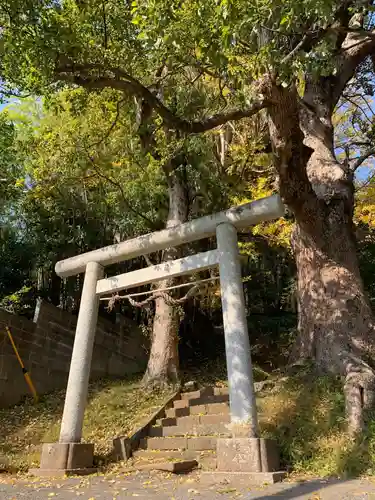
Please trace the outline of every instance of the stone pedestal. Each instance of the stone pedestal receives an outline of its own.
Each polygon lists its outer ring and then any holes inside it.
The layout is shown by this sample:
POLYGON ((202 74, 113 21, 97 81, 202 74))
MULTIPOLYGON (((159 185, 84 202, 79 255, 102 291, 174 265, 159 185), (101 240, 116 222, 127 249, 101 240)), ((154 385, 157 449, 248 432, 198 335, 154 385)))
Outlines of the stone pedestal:
POLYGON ((217 444, 217 467, 218 471, 253 472, 273 472, 279 470, 279 457, 275 441, 258 438, 242 438, 236 438, 218 439, 217 444))
POLYGON ((39 469, 32 469, 28 471, 37 476, 51 476, 74 475, 85 475, 97 472, 97 469, 93 467, 94 444, 70 443, 47 443, 43 445, 40 467, 39 469))
POLYGON ((260 484, 263 482, 276 482, 282 480, 285 476, 284 472, 279 471, 279 455, 275 441, 259 438, 233 437, 235 438, 217 439, 217 472, 210 475, 216 475, 217 479, 221 477, 226 478, 230 480, 231 476, 236 477, 240 474, 243 479, 248 481, 249 484, 260 484))

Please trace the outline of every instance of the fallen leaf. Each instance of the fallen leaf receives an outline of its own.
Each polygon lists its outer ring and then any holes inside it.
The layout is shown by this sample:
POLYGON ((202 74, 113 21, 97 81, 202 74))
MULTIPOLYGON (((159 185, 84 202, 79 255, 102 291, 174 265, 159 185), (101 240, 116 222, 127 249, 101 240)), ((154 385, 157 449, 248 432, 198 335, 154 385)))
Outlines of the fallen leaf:
POLYGON ((236 488, 224 488, 216 491, 218 492, 216 493, 222 494, 231 493, 235 493, 237 491, 236 488))

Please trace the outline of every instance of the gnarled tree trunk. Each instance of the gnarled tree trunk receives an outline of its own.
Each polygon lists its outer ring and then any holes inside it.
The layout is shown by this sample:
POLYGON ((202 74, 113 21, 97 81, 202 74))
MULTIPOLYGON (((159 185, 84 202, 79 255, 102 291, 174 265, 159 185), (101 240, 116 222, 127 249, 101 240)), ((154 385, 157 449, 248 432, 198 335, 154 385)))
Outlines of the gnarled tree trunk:
MULTIPOLYGON (((148 364, 143 380, 143 384, 148 387, 153 388, 158 387, 162 388, 169 385, 175 386, 179 384, 178 334, 180 318, 178 309, 174 306, 166 302, 162 296, 155 300, 155 312, 151 344, 151 349, 148 364)), ((188 205, 187 188, 183 173, 177 169, 170 168, 165 170, 168 182, 169 202, 169 211, 166 228, 172 227, 180 224, 186 221, 188 212, 188 205)), ((163 261, 172 260, 178 258, 178 250, 174 248, 164 250, 163 261)), ((173 279, 167 279, 160 282, 158 288, 162 289, 173 285, 173 279)))
POLYGON ((375 376, 372 366, 375 352, 374 323, 372 314, 360 276, 353 236, 352 223, 339 200, 327 206, 321 216, 324 223, 320 234, 303 230, 297 222, 293 235, 292 242, 297 268, 298 303, 299 313, 298 335, 291 360, 313 360, 315 367, 322 373, 331 373, 343 376, 348 421, 350 429, 355 432, 363 428, 363 409, 370 406, 373 400, 375 376))
POLYGON ((353 225, 353 173, 343 165, 339 164, 334 156, 332 122, 333 104, 324 93, 324 83, 307 85, 304 105, 300 101, 294 88, 284 89, 272 81, 267 89, 274 105, 269 110, 270 131, 280 183, 280 192, 285 202, 294 212, 296 223, 292 241, 297 266, 299 313, 299 331, 293 354, 295 360, 311 359, 319 371, 337 374, 343 377, 349 427, 354 433, 363 428, 363 410, 373 403, 375 377, 373 357, 375 353, 374 319, 363 286, 358 266, 353 225))

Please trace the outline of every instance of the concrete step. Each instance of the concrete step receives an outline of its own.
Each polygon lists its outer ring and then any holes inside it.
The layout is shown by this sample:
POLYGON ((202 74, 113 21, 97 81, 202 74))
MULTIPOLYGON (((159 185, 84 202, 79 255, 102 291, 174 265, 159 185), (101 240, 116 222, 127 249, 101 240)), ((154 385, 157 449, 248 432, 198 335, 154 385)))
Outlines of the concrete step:
POLYGON ((223 423, 205 424, 195 424, 193 425, 179 422, 179 424, 175 426, 154 426, 150 428, 149 433, 149 437, 167 437, 190 436, 226 436, 230 437, 230 434, 227 428, 227 424, 223 423))
POLYGON ((159 463, 167 461, 180 460, 197 460, 199 467, 205 470, 211 470, 216 468, 217 463, 216 452, 213 450, 200 451, 188 450, 183 451, 171 450, 138 450, 133 453, 133 458, 131 462, 134 465, 140 464, 140 465, 152 463, 159 463))
POLYGON ((230 422, 230 417, 229 413, 224 414, 215 414, 197 415, 193 415, 184 417, 166 418, 156 420, 156 425, 166 427, 170 426, 187 425, 189 426, 211 424, 221 424, 230 422))
POLYGON ((216 450, 217 437, 211 436, 209 437, 205 436, 203 437, 149 437, 145 438, 140 441, 140 448, 150 450, 183 450, 181 451, 190 450, 197 451, 212 450, 216 450))
POLYGON ((223 396, 227 396, 229 395, 228 388, 226 387, 221 388, 213 387, 207 387, 199 390, 190 392, 184 393, 181 394, 181 399, 184 400, 198 399, 204 397, 223 396))
POLYGON ((200 405, 196 405, 180 408, 173 408, 166 410, 166 418, 172 418, 181 417, 195 415, 218 414, 229 414, 229 403, 211 403, 209 404, 200 405))
POLYGON ((174 408, 185 408, 195 406, 205 405, 208 404, 229 403, 229 396, 224 394, 220 395, 204 395, 197 398, 184 399, 176 400, 174 402, 174 408))
POLYGON ((135 471, 151 471, 156 470, 165 472, 180 473, 185 473, 189 472, 198 467, 198 462, 195 460, 182 460, 172 461, 168 460, 163 462, 137 462, 132 465, 125 470, 130 472, 135 471))

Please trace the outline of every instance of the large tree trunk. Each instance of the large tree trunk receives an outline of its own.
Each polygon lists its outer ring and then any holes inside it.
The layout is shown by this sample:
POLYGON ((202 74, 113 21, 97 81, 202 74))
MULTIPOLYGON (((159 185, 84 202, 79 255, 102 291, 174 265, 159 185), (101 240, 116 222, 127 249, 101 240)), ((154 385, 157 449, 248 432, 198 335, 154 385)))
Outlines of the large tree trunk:
POLYGON ((363 410, 373 403, 375 375, 372 359, 375 353, 375 341, 373 316, 364 290, 358 266, 353 225, 353 174, 337 162, 333 148, 332 106, 322 94, 322 88, 307 84, 305 99, 307 109, 301 110, 297 93, 291 88, 286 90, 272 83, 268 91, 275 105, 269 111, 271 136, 280 183, 280 192, 285 202, 294 212, 296 223, 292 241, 297 267, 299 314, 299 330, 293 354, 294 360, 312 360, 318 371, 343 376, 349 429, 355 433, 363 428, 363 410))
POLYGON ((297 280, 299 316, 298 333, 292 356, 292 361, 312 360, 319 373, 332 373, 343 377, 348 421, 350 429, 355 432, 363 428, 363 409, 370 406, 373 400, 374 383, 373 358, 375 353, 373 316, 363 286, 359 271, 351 222, 345 215, 342 206, 339 202, 328 207, 322 217, 324 224, 322 234, 309 233, 301 228, 297 222, 293 235, 292 242, 297 268, 297 280))
MULTIPOLYGON (((164 298, 160 297, 155 300, 155 312, 150 355, 147 368, 143 380, 144 385, 151 388, 162 388, 170 385, 175 386, 179 384, 178 334, 180 315, 178 308, 166 302, 164 298)), ((169 211, 166 228, 172 227, 180 224, 186 221, 188 212, 188 205, 187 188, 183 173, 177 169, 171 169, 166 171, 168 183, 169 201, 169 211)), ((164 250, 163 261, 176 259, 178 256, 178 250, 174 248, 164 250)), ((166 279, 159 283, 158 289, 162 289, 173 285, 173 279, 166 279)))

